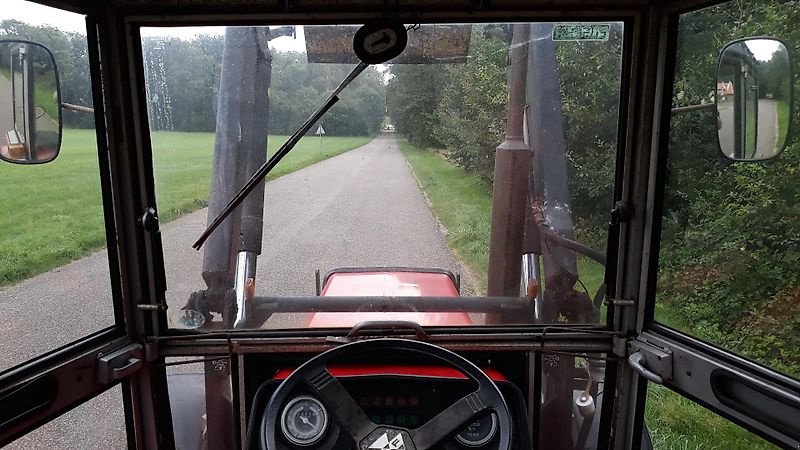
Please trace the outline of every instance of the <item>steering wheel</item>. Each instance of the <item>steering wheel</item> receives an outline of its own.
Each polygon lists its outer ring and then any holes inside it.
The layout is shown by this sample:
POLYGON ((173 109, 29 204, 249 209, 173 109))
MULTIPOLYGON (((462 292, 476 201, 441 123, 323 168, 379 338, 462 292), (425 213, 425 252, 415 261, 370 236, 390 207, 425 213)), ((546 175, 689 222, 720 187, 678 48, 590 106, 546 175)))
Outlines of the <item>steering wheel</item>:
POLYGON ((498 419, 499 450, 509 450, 512 430, 512 420, 504 398, 495 383, 481 370, 463 357, 435 345, 411 340, 382 338, 355 342, 331 349, 314 357, 298 368, 279 385, 268 404, 261 425, 261 450, 277 450, 276 437, 282 410, 290 394, 300 381, 307 383, 338 424, 352 439, 357 449, 361 450, 389 448, 399 450, 428 450, 459 431, 481 416, 494 411, 498 419), (478 389, 461 398, 424 424, 414 429, 373 423, 340 382, 333 377, 327 369, 328 365, 335 360, 354 355, 361 355, 368 353, 390 355, 400 353, 414 353, 447 365, 459 371, 478 385, 478 389))

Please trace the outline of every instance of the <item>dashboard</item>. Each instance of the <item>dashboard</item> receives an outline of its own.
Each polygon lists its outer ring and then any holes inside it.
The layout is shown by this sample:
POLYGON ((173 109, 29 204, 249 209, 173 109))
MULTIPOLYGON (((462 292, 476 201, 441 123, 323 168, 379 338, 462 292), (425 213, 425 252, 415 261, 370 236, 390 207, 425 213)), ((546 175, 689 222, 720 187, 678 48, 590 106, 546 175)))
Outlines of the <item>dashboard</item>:
MULTIPOLYGON (((422 425, 452 404, 475 389, 475 384, 459 372, 449 367, 413 365, 349 365, 328 368, 374 423, 413 429, 422 425)), ((279 450, 321 449, 326 450, 348 450, 356 448, 349 436, 342 432, 322 403, 316 398, 312 389, 303 385, 297 387, 281 407, 278 443, 279 450)), ((496 449, 498 445, 497 418, 491 413, 480 418, 443 442, 438 448, 442 450, 496 449)), ((531 448, 526 417, 526 405, 521 390, 496 370, 484 370, 497 385, 505 399, 511 413, 513 423, 512 448, 531 448)), ((258 448, 259 432, 268 402, 280 383, 292 372, 284 368, 260 385, 251 403, 248 428, 248 448, 258 448)), ((384 448, 393 448, 388 441, 384 448)))

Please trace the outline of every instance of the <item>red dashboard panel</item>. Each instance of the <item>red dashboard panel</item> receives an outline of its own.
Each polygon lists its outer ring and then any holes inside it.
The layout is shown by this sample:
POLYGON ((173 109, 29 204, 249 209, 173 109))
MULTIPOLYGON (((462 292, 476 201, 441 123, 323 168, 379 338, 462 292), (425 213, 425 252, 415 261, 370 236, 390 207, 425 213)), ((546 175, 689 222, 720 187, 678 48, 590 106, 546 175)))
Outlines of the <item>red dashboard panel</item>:
MULTIPOLYGON (((380 271, 376 269, 374 272, 348 272, 334 273, 329 276, 321 294, 324 297, 349 296, 376 296, 409 297, 429 296, 434 297, 457 297, 459 293, 450 277, 443 273, 435 273, 406 271, 380 271)), ((314 313, 307 324, 308 328, 341 327, 349 328, 360 322, 367 321, 375 321, 398 320, 415 322, 423 326, 466 326, 473 325, 474 321, 468 313, 460 312, 389 312, 366 311, 362 312, 328 313, 314 313)))
MULTIPOLYGON (((328 367, 328 371, 335 377, 381 376, 409 376, 433 378, 466 379, 467 377, 457 370, 446 366, 422 365, 337 365, 328 367)), ((507 381, 507 378, 501 373, 495 369, 491 368, 484 368, 483 371, 494 381, 507 381)), ((294 368, 286 368, 278 371, 272 379, 281 380, 287 378, 294 370, 294 368)))

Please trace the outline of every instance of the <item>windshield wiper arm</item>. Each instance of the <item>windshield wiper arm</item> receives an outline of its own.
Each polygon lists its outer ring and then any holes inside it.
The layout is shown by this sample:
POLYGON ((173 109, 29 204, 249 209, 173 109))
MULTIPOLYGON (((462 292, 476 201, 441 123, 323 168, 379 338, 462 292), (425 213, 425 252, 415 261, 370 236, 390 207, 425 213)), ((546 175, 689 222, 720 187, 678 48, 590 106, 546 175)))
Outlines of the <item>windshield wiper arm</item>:
POLYGON ((337 95, 370 65, 364 62, 360 62, 337 87, 324 102, 281 147, 273 156, 256 171, 219 214, 209 225, 193 245, 194 249, 199 250, 208 238, 237 206, 241 204, 248 195, 280 161, 299 141, 309 130, 339 99, 337 95))

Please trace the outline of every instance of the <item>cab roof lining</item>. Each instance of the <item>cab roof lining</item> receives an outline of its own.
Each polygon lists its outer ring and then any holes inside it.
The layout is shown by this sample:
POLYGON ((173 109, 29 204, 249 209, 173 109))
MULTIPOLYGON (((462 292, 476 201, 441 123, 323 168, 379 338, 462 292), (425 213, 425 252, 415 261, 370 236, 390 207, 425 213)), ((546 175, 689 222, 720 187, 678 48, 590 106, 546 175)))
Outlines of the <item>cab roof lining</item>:
POLYGON ((164 20, 168 16, 208 14, 256 14, 305 15, 310 18, 315 14, 343 16, 356 12, 373 16, 387 17, 394 14, 413 15, 437 14, 458 12, 460 16, 465 14, 477 17, 511 11, 539 11, 548 15, 562 15, 566 12, 589 12, 598 14, 635 9, 655 5, 678 11, 695 9, 720 3, 721 0, 502 0, 29 0, 39 3, 81 13, 99 12, 106 8, 117 8, 127 15, 160 14, 164 20))

